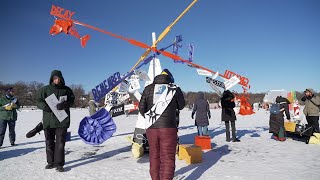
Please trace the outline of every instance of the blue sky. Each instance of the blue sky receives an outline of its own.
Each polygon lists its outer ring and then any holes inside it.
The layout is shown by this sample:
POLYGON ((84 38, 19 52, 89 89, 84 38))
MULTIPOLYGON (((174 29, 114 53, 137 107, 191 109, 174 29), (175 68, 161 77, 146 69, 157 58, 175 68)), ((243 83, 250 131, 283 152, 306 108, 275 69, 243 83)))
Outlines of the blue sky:
MULTIPOLYGON (((0 45, 0 56, 1 62, 0 81, 7 83, 39 81, 47 84, 52 69, 61 69, 67 84, 82 84, 85 89, 89 91, 109 76, 116 72, 124 73, 130 70, 137 60, 143 54, 144 50, 121 40, 81 26, 76 26, 80 35, 91 34, 86 48, 82 48, 77 38, 63 34, 56 36, 49 35, 49 30, 55 20, 50 14, 51 5, 53 4, 75 12, 74 19, 129 38, 135 39, 151 45, 151 33, 155 31, 158 36, 193 0, 97 0, 93 1, 83 0, 1 0, 0 5, 1 22, 0 45)), ((248 78, 251 86, 250 92, 265 92, 271 89, 281 89, 302 91, 309 86, 320 92, 320 10, 320 0, 199 0, 195 6, 175 25, 167 36, 158 44, 159 48, 169 45, 176 35, 182 34, 184 47, 190 42, 195 45, 194 62, 205 67, 223 74, 225 70, 230 70, 248 78)), ((175 77, 176 83, 185 91, 212 91, 210 87, 205 81, 205 77, 197 75, 196 70, 185 65, 177 64, 170 59, 163 56, 159 56, 163 68, 168 68, 175 77)), ((179 55, 187 59, 187 47, 180 51, 179 55)), ((232 89, 241 92, 241 87, 237 86, 232 89)), ((147 71, 147 66, 142 68, 147 71)))

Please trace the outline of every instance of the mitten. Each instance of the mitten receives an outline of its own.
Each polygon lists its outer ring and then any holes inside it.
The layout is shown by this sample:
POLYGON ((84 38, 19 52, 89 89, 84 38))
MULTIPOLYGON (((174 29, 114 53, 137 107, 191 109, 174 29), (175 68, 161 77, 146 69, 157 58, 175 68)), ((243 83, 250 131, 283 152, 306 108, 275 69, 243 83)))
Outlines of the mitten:
POLYGON ((12 109, 12 105, 7 105, 9 106, 5 106, 5 108, 7 111, 11 111, 12 109))
POLYGON ((56 106, 58 110, 68 109, 70 107, 68 102, 67 101, 63 101, 63 102, 57 104, 56 106))

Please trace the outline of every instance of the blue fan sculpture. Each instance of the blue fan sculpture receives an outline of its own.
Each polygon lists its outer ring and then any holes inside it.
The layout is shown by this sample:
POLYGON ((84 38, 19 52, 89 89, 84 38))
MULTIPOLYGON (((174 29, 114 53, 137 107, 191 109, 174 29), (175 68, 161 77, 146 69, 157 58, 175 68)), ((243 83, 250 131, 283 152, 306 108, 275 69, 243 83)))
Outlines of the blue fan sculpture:
POLYGON ((97 145, 101 144, 112 136, 115 131, 116 133, 116 126, 108 111, 104 108, 102 108, 94 114, 92 116, 84 117, 81 121, 79 126, 78 133, 81 139, 86 143, 92 145, 97 145))

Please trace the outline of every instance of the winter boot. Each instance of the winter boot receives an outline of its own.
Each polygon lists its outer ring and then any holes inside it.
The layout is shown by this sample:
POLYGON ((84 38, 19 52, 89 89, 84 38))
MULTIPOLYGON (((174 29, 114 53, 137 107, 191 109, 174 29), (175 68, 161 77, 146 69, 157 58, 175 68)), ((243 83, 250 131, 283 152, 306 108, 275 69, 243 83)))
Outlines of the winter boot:
POLYGON ((29 138, 33 137, 34 136, 38 133, 43 130, 43 125, 41 121, 37 126, 26 134, 26 137, 29 138))
POLYGON ((45 169, 53 169, 54 167, 54 165, 52 164, 47 164, 45 167, 45 169))
POLYGON ((239 142, 241 141, 237 138, 233 139, 233 142, 239 142))
POLYGON ((56 169, 57 172, 64 172, 64 168, 61 166, 57 166, 56 169))

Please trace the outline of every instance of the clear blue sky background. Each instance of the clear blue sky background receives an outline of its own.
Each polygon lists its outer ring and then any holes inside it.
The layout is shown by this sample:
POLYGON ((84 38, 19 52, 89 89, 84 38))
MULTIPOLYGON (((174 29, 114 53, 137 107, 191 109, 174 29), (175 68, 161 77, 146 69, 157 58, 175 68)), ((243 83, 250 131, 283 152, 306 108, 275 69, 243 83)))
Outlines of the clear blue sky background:
MULTIPOLYGON (((54 68, 62 71, 67 84, 82 84, 87 92, 115 72, 125 73, 129 70, 143 53, 143 49, 133 46, 126 42, 81 26, 75 26, 81 35, 90 34, 91 36, 86 48, 82 48, 77 38, 63 34, 56 36, 49 35, 49 30, 55 19, 50 14, 51 5, 54 4, 76 12, 73 18, 77 20, 123 36, 151 44, 151 33, 156 32, 158 36, 193 0, 50 0, 0 0, 0 58, 1 62, 0 81, 7 83, 39 81, 47 84, 50 73, 54 68)), ((182 34, 184 46, 191 42, 195 45, 194 62, 205 67, 223 74, 225 70, 230 70, 249 78, 251 86, 250 92, 265 92, 271 89, 281 89, 302 91, 309 86, 320 92, 320 0, 199 0, 197 4, 175 25, 165 39, 158 44, 159 49, 171 43, 176 35, 182 34)), ((159 56, 163 68, 169 68, 175 77, 176 83, 181 86, 183 91, 212 91, 203 76, 198 76, 195 70, 185 65, 176 64, 170 59, 163 56, 159 56)), ((187 48, 178 55, 187 58, 187 48)), ((241 91, 240 85, 232 89, 241 91)), ((147 70, 147 66, 142 69, 147 70)))

